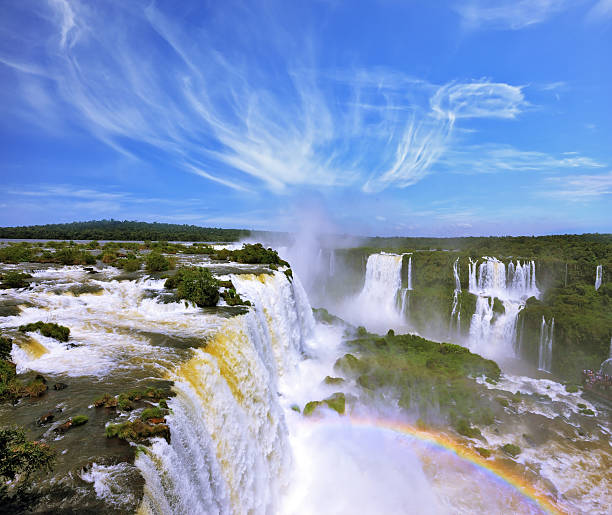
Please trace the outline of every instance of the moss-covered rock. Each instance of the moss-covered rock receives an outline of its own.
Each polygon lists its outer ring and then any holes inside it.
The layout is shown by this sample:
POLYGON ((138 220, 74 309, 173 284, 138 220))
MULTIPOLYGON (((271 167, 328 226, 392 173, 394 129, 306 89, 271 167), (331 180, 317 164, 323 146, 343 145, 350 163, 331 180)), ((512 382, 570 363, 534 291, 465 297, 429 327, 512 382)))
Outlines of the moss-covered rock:
POLYGON ((491 455, 492 454, 490 450, 483 447, 475 447, 475 449, 481 456, 485 458, 489 458, 491 455))
POLYGON ((89 418, 85 415, 77 415, 71 418, 72 425, 73 427, 77 427, 83 425, 88 422, 89 418))
POLYGON ((29 274, 16 271, 9 271, 0 276, 0 288, 4 289, 13 288, 23 288, 29 286, 28 278, 29 279, 33 277, 29 274))
POLYGON ((345 383, 345 379, 338 377, 325 376, 324 383, 328 385, 337 385, 345 383))
POLYGON ((67 327, 59 325, 55 323, 47 323, 40 321, 19 326, 19 332, 28 332, 39 331, 44 336, 53 338, 61 342, 67 342, 70 335, 70 329, 67 327))
POLYGON ((519 446, 514 444, 509 443, 502 445, 501 449, 503 452, 512 457, 515 458, 521 453, 521 450, 519 446))
POLYGON ((345 412, 346 404, 345 394, 341 392, 337 392, 323 401, 329 408, 335 411, 342 416, 345 412))
POLYGON ((302 412, 304 416, 308 416, 312 415, 316 408, 322 405, 322 401, 309 401, 305 406, 302 412))
POLYGON ((115 424, 110 424, 106 426, 106 438, 117 438, 131 442, 142 443, 148 442, 148 439, 154 437, 161 437, 169 441, 170 435, 170 431, 167 425, 162 423, 158 424, 151 424, 136 418, 136 420, 115 424))

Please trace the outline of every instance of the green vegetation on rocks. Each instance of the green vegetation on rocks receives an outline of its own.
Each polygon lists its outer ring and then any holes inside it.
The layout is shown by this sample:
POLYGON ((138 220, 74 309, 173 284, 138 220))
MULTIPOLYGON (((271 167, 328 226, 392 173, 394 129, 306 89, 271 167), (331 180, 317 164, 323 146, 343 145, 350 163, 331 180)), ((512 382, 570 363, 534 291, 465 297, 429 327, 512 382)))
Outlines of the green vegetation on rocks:
POLYGON ((27 439, 23 430, 19 428, 5 428, 0 428, 0 478, 5 481, 7 480, 12 481, 19 475, 21 481, 27 481, 33 473, 40 471, 50 471, 55 461, 55 451, 45 444, 37 441, 31 441, 27 439))
POLYGON ((145 409, 140 416, 141 420, 146 421, 153 419, 163 419, 167 413, 167 411, 158 407, 153 407, 145 409))
POLYGON ((303 410, 303 415, 308 416, 312 415, 317 408, 324 405, 341 415, 345 414, 346 404, 345 394, 341 392, 336 392, 331 396, 321 401, 311 401, 306 404, 303 410))
MULTIPOLYGON (((190 300, 200 307, 212 306, 216 306, 220 298, 219 287, 219 282, 211 273, 208 269, 196 267, 189 268, 185 267, 178 270, 174 276, 166 280, 165 288, 177 288, 176 296, 180 299, 190 300)), ((233 299, 243 301, 236 295, 233 299)))
POLYGON ((150 424, 139 419, 132 421, 128 421, 121 423, 106 425, 106 438, 117 438, 131 442, 143 443, 147 443, 149 438, 156 437, 162 437, 169 441, 170 433, 168 426, 162 423, 156 424, 150 424))
POLYGON ((415 335, 400 335, 388 334, 384 337, 362 333, 359 337, 346 343, 352 351, 336 361, 334 368, 337 373, 349 378, 353 378, 363 391, 362 397, 377 402, 382 393, 394 395, 400 408, 409 413, 416 411, 425 424, 431 424, 442 415, 446 422, 466 436, 479 437, 479 430, 473 426, 479 424, 491 424, 494 420, 494 412, 502 409, 498 404, 482 395, 485 389, 472 378, 483 375, 494 380, 499 379, 500 370, 495 362, 483 358, 458 345, 432 342, 415 335))
POLYGON ((232 288, 222 291, 221 296, 229 306, 244 305, 249 306, 252 304, 247 300, 243 300, 237 292, 232 288))
POLYGON ((70 329, 67 327, 59 325, 55 323, 47 323, 41 321, 19 326, 19 332, 29 332, 38 331, 44 336, 53 338, 61 342, 67 342, 70 335, 70 329))
POLYGON ((519 446, 514 444, 508 443, 509 444, 504 444, 501 448, 503 452, 512 457, 515 458, 521 453, 521 450, 519 446))
POLYGON ((71 420, 72 426, 75 427, 83 425, 88 422, 89 418, 85 415, 77 415, 71 418, 71 420))
POLYGON ((29 286, 29 282, 26 280, 32 278, 30 274, 18 272, 19 271, 9 271, 0 276, 1 283, 0 284, 0 288, 4 289, 13 288, 23 288, 29 286))
POLYGON ((145 264, 147 272, 152 273, 166 271, 171 268, 171 261, 164 256, 161 252, 154 251, 147 255, 145 260, 145 264))

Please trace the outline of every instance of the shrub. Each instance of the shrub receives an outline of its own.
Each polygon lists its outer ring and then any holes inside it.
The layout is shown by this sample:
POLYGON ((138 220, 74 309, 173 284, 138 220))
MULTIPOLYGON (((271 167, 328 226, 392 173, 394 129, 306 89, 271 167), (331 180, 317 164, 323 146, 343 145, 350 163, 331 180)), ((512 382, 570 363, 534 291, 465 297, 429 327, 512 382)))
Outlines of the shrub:
POLYGON ((485 458, 489 458, 491 455, 491 451, 488 449, 481 447, 476 447, 475 449, 481 456, 485 458))
POLYGON ((504 445, 501 448, 504 452, 514 458, 516 458, 521 452, 521 451, 520 447, 514 444, 509 443, 504 445))
POLYGON ((147 255, 145 262, 146 264, 146 270, 151 273, 169 270, 171 266, 171 264, 169 260, 159 252, 154 251, 147 255))
POLYGON ((9 359, 12 348, 12 339, 3 337, 0 336, 0 360, 5 360, 9 359))
POLYGON ((0 477, 6 480, 13 480, 19 475, 23 475, 21 478, 27 480, 31 474, 39 470, 45 470, 50 471, 55 460, 55 451, 45 444, 35 441, 26 440, 25 433, 22 429, 14 428, 0 428, 0 477))
POLYGON ((67 327, 59 325, 55 323, 45 323, 39 320, 39 322, 23 325, 19 327, 19 331, 22 332, 39 331, 44 336, 53 338, 61 342, 67 342, 70 334, 70 329, 67 327))
POLYGON ((565 387, 566 391, 569 393, 576 393, 579 391, 579 387, 577 385, 571 384, 567 384, 565 387))
POLYGON ((145 409, 142 413, 140 417, 143 421, 147 421, 151 419, 161 419, 166 415, 166 411, 158 407, 153 407, 145 409))
POLYGON ((200 268, 186 268, 179 270, 180 276, 177 288, 177 297, 195 302, 199 307, 208 306, 215 306, 219 299, 219 286, 218 282, 212 275, 208 269, 200 268))
POLYGON ((459 419, 455 424, 455 428, 459 434, 471 438, 476 438, 481 436, 481 432, 477 427, 473 427, 467 420, 463 419, 459 419))
POLYGON ((10 271, 3 274, 2 279, 1 288, 21 288, 26 287, 30 284, 25 280, 32 277, 30 274, 18 272, 19 271, 10 271))
POLYGON ((140 259, 139 259, 135 257, 132 258, 128 258, 123 260, 122 265, 123 269, 127 272, 136 272, 141 269, 140 268, 140 259))

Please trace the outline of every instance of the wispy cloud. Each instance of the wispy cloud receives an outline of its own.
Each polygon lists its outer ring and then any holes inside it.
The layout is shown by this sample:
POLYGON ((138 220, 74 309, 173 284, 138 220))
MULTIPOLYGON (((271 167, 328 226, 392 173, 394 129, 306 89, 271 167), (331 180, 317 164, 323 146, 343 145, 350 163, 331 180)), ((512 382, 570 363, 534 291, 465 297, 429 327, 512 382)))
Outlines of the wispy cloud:
POLYGON ((577 202, 591 201, 601 197, 612 195, 612 171, 600 174, 590 174, 550 177, 545 180, 548 188, 538 192, 538 196, 552 197, 568 201, 577 202))
POLYGON ((568 0, 470 0, 466 2, 458 1, 454 9, 461 17, 466 25, 470 28, 499 29, 509 29, 516 30, 544 22, 560 12, 568 8, 573 3, 568 0))
MULTIPOLYGON (((269 36, 273 44, 266 48, 268 71, 262 72, 262 65, 229 53, 218 46, 220 39, 227 40, 235 20, 217 20, 218 39, 200 26, 184 28, 154 4, 102 4, 49 0, 54 32, 45 35, 45 75, 27 58, 34 49, 41 51, 39 41, 24 41, 22 46, 0 47, 0 62, 17 72, 23 85, 22 92, 37 91, 35 108, 46 123, 59 111, 119 152, 145 159, 153 156, 170 166, 243 193, 262 187, 282 195, 298 187, 355 187, 373 193, 392 187, 404 188, 424 179, 447 149, 458 120, 469 118, 515 119, 528 104, 521 87, 487 80, 439 85, 379 68, 316 71, 316 50, 308 49, 287 55, 282 48, 293 47, 292 39, 279 30, 269 36), (146 38, 155 40, 156 45, 141 45, 146 38), (58 105, 48 105, 51 97, 58 105)), ((245 28, 255 41, 262 29, 258 23, 244 23, 245 28)), ((17 31, 11 37, 20 40, 17 31)))
POLYGON ((464 118, 515 118, 527 105, 521 86, 514 86, 503 83, 497 83, 485 80, 468 83, 453 83, 440 87, 433 96, 430 103, 433 110, 438 115, 455 119, 464 118))
POLYGON ((608 19, 612 17, 612 0, 598 0, 594 6, 588 11, 587 16, 587 21, 594 23, 600 22, 608 19))
POLYGON ((441 160, 441 164, 448 167, 449 171, 456 173, 470 174, 512 172, 532 172, 545 171, 552 172, 562 169, 586 169, 601 168, 607 166, 594 159, 579 154, 575 152, 567 152, 557 156, 542 152, 521 150, 509 145, 491 144, 465 146, 458 148, 449 149, 441 160))

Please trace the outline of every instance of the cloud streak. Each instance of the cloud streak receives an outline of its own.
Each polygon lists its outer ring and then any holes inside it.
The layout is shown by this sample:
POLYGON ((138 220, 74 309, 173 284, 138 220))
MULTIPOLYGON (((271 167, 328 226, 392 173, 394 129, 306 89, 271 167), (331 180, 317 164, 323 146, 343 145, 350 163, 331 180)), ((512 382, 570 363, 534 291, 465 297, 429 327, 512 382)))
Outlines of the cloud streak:
POLYGON ((595 169, 607 166, 589 157, 583 156, 575 152, 567 152, 557 156, 542 152, 521 150, 507 144, 482 144, 457 147, 449 150, 439 162, 453 173, 472 174, 484 174, 508 172, 549 172, 564 169, 595 169))
MULTIPOLYGON (((152 5, 92 4, 50 0, 50 16, 35 9, 35 14, 53 20, 53 30, 46 38, 44 75, 28 58, 33 50, 25 40, 22 47, 0 48, 1 62, 18 74, 25 91, 38 91, 42 100, 36 104, 42 118, 52 120, 56 112, 70 112, 74 122, 120 153, 145 160, 153 159, 244 194, 263 188, 281 195, 301 187, 338 188, 353 187, 369 193, 411 186, 426 177, 448 148, 457 120, 477 118, 515 119, 528 104, 521 87, 485 80, 438 85, 380 69, 349 69, 319 72, 314 65, 316 50, 305 50, 301 56, 287 55, 281 49, 291 46, 291 40, 279 30, 270 39, 274 42, 263 50, 269 54, 269 71, 250 63, 246 48, 224 49, 218 45, 238 34, 233 20, 218 20, 217 34, 209 27, 197 26, 180 29, 173 17, 152 5), (146 39, 155 39, 155 47, 140 44, 146 39), (57 105, 44 104, 50 98, 57 99, 57 105)), ((243 25, 254 42, 261 28, 247 19, 243 25)))
POLYGON ((472 0, 467 2, 459 1, 454 9, 462 18, 467 27, 471 28, 498 29, 506 29, 517 30, 544 22, 566 9, 572 4, 569 0, 472 0))

